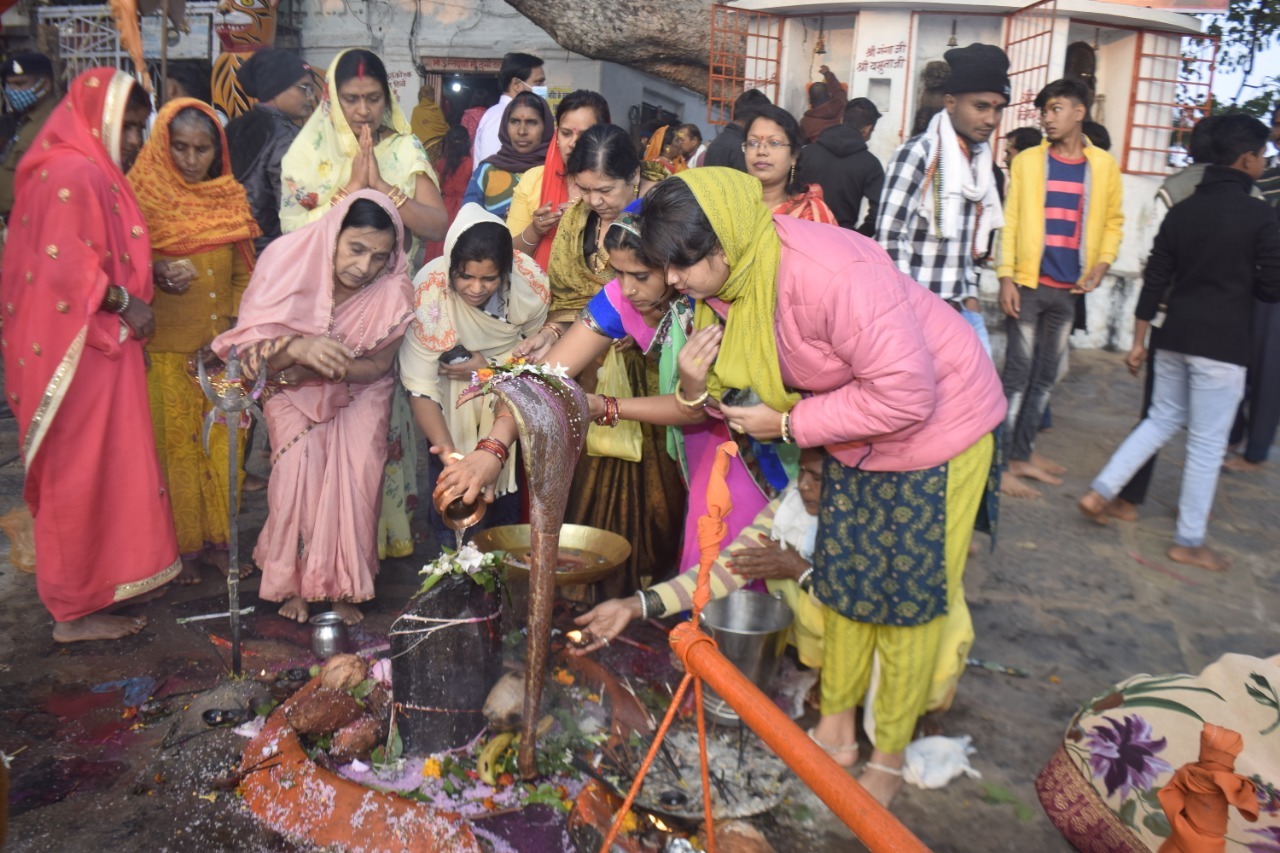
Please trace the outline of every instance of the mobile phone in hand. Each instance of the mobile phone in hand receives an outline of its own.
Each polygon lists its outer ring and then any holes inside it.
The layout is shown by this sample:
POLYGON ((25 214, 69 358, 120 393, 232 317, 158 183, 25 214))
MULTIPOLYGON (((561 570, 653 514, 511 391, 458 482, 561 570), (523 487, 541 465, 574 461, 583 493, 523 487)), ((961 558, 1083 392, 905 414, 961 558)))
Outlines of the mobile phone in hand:
POLYGON ((472 358, 472 353, 461 344, 455 346, 441 355, 441 362, 448 365, 464 362, 472 358))

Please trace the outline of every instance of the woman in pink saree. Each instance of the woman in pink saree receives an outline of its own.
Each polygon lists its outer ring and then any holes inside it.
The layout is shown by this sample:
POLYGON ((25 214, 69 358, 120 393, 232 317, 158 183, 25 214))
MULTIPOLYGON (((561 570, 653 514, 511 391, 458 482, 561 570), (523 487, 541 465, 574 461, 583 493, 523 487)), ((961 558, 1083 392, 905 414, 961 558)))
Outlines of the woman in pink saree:
POLYGON ((279 613, 288 618, 306 622, 309 601, 328 600, 349 625, 363 618, 356 604, 373 598, 378 563, 376 535, 391 397, 396 380, 390 369, 412 312, 413 289, 407 274, 403 227, 392 201, 379 193, 365 189, 342 200, 320 220, 275 241, 262 255, 242 302, 238 325, 213 341, 214 353, 225 359, 234 345, 249 379, 267 373, 271 393, 264 408, 275 458, 268 491, 269 514, 253 555, 263 573, 260 594, 263 599, 284 602, 279 613))

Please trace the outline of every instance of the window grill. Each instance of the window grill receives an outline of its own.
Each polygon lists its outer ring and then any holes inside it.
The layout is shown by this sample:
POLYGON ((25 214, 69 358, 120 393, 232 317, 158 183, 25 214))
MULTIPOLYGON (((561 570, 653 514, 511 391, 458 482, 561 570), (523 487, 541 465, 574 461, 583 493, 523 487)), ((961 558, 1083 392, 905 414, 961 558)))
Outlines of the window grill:
POLYGON ((1054 31, 1057 17, 1057 0, 1042 0, 1007 15, 1005 51, 1010 61, 1010 103, 1005 111, 998 132, 998 138, 993 140, 997 162, 1001 162, 1005 143, 1004 136, 1016 128, 1027 126, 1039 127, 1039 113, 1034 104, 1035 97, 1050 80, 1050 63, 1053 56, 1054 31))
POLYGON ((708 120, 711 125, 726 125, 731 119, 733 102, 742 93, 752 88, 760 89, 773 103, 778 103, 784 17, 779 15, 739 9, 721 5, 713 5, 711 11, 711 34, 709 60, 708 120))
POLYGON ((1168 175, 1188 164, 1187 139, 1194 124, 1209 114, 1212 104, 1212 85, 1218 45, 1217 39, 1207 36, 1192 36, 1156 31, 1139 31, 1125 138, 1123 169, 1130 174, 1168 175))

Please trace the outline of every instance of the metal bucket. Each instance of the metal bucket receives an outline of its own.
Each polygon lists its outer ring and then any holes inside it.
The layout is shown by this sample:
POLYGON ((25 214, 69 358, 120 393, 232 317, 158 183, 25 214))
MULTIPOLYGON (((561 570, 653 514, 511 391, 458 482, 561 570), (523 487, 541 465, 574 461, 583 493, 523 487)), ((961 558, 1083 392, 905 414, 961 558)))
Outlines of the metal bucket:
MULTIPOLYGON (((787 632, 793 621, 792 611, 783 600, 750 590, 738 590, 726 597, 710 601, 702 611, 702 627, 716 642, 720 652, 760 689, 766 690, 776 673, 779 658, 786 644, 787 632)), ((736 723, 740 719, 730 706, 709 690, 704 690, 704 705, 708 713, 726 722, 736 723)))

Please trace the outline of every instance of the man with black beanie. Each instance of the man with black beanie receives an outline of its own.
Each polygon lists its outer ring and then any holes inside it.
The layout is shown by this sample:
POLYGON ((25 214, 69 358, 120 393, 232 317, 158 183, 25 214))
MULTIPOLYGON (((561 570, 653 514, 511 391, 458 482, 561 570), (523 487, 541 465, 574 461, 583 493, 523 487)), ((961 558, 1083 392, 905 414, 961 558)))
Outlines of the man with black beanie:
POLYGON ((771 103, 766 95, 754 88, 744 92, 735 99, 732 114, 732 121, 722 129, 715 139, 707 146, 702 165, 729 167, 746 173, 746 163, 743 148, 745 141, 745 129, 762 106, 766 106, 771 103))
POLYGON ((246 190, 251 210, 264 234, 253 242, 259 254, 272 241, 281 235, 279 212, 281 204, 281 161, 300 129, 315 107, 316 95, 311 69, 295 54, 285 49, 267 48, 256 52, 238 71, 238 79, 246 94, 258 100, 254 108, 233 120, 226 129, 233 174, 246 190))
POLYGON ((990 354, 988 335, 979 304, 976 258, 987 251, 991 233, 1003 224, 1001 204, 995 180, 990 139, 1010 98, 1009 59, 999 47, 975 43, 963 48, 953 48, 944 55, 950 70, 943 86, 943 110, 934 115, 925 132, 907 141, 894 153, 886 175, 876 226, 877 241, 884 247, 899 269, 950 303, 967 319, 990 354))

